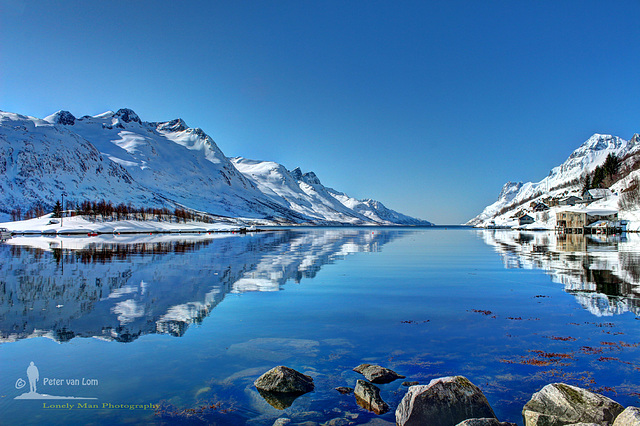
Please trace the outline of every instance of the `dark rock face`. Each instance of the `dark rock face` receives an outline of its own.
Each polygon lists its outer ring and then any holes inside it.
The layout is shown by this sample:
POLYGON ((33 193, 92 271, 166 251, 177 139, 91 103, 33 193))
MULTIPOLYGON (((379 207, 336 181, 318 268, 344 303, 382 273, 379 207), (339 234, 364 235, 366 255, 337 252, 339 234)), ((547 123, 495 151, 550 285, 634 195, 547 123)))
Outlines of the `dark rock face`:
POLYGON ((464 421, 459 423, 455 426, 516 426, 516 424, 508 422, 500 422, 494 418, 476 418, 472 419, 468 419, 464 421))
POLYGON ((349 394, 353 393, 354 389, 350 387, 336 387, 335 390, 336 390, 342 394, 349 394))
POLYGON ((123 121, 127 123, 132 122, 136 122, 141 124, 141 121, 138 115, 132 110, 127 108, 122 108, 124 109, 119 109, 115 114, 114 116, 119 116, 122 120, 123 121))
POLYGON ((486 398, 480 389, 463 376, 451 376, 432 380, 428 385, 416 386, 411 386, 403 398, 396 411, 396 422, 398 426, 412 426, 427 425, 454 426, 467 419, 482 418, 495 418, 495 415, 486 398))
POLYGON ((208 135, 200 128, 196 128, 192 129, 189 129, 190 132, 195 135, 203 139, 208 138, 208 135))
POLYGON ((420 383, 417 381, 406 381, 402 383, 402 386, 406 386, 406 387, 418 385, 420 383))
POLYGON ((260 390, 268 392, 291 393, 306 393, 314 390, 313 379, 309 376, 300 373, 293 369, 283 366, 278 366, 261 375, 253 384, 260 390))
POLYGON ((373 383, 383 384, 388 383, 400 378, 405 378, 405 376, 400 375, 393 371, 389 369, 377 365, 365 364, 361 364, 352 370, 364 375, 367 379, 373 383))
POLYGON ((368 382, 358 379, 354 391, 358 405, 379 415, 388 412, 389 408, 388 404, 384 402, 380 396, 380 389, 376 386, 368 382))
POLYGON ((302 173, 300 168, 298 167, 296 167, 296 168, 290 171, 290 173, 295 180, 301 180, 302 178, 302 173))
POLYGON ((584 389, 561 383, 548 384, 533 395, 531 399, 523 408, 523 416, 526 426, 541 425, 565 425, 579 423, 611 424, 624 409, 621 405, 607 397, 593 393, 584 389))
POLYGON ((157 127, 159 131, 163 131, 178 132, 187 130, 189 128, 186 124, 182 119, 178 118, 164 123, 157 123, 157 127))
POLYGON ((55 124, 70 125, 74 125, 76 120, 75 116, 68 111, 59 111, 56 115, 55 124))
POLYGON ((636 426, 640 425, 640 408, 630 406, 625 409, 615 420, 612 426, 636 426))

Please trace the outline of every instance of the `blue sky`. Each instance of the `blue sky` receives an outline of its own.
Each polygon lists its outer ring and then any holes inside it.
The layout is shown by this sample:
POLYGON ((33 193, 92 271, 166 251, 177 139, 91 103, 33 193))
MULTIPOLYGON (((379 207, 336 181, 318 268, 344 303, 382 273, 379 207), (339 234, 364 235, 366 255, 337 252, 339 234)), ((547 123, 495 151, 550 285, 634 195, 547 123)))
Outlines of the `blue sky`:
POLYGON ((148 122, 181 118, 211 135, 226 155, 277 161, 288 167, 315 171, 323 183, 359 198, 375 198, 394 209, 441 224, 462 223, 494 201, 505 181, 539 181, 594 132, 613 134, 627 139, 640 130, 640 25, 640 1, 490 1, 235 1, 34 1, 0 0, 0 109, 40 117, 64 108, 79 116, 130 107, 148 122))

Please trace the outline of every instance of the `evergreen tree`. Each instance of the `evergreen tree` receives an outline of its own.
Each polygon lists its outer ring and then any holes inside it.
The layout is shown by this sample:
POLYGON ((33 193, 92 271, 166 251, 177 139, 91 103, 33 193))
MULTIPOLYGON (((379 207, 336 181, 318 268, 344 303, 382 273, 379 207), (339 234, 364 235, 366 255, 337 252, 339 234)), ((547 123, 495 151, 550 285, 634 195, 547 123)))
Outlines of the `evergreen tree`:
POLYGON ((581 194, 584 195, 590 188, 591 190, 591 182, 590 175, 587 174, 584 179, 583 187, 582 190, 581 194))
POLYGON ((594 171, 593 178, 591 184, 591 188, 601 188, 603 182, 606 176, 605 170, 602 167, 598 166, 594 171))
POLYGON ((607 157, 603 165, 603 168, 605 172, 608 177, 612 177, 618 172, 619 166, 619 160, 614 154, 610 153, 607 157))
POLYGON ((53 210, 53 217, 58 218, 60 218, 61 217, 62 209, 61 201, 57 200, 53 210))

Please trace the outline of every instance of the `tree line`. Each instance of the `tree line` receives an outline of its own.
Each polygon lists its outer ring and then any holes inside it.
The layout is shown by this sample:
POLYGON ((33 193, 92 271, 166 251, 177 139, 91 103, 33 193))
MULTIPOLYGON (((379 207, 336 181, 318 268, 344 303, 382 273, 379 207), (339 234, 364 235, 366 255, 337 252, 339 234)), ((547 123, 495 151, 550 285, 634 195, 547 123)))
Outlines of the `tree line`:
MULTIPOLYGON (((151 220, 171 222, 178 222, 197 221, 207 223, 214 223, 213 218, 209 215, 178 207, 172 210, 167 208, 149 207, 135 207, 130 203, 122 203, 116 204, 105 199, 97 201, 90 201, 86 200, 79 203, 72 201, 65 202, 64 216, 83 216, 95 220, 151 220)), ((41 203, 37 203, 23 213, 20 207, 15 208, 10 213, 13 221, 32 219, 47 214, 46 208, 41 203)), ((53 210, 53 217, 60 218, 63 213, 62 202, 56 201, 53 210)))
POLYGON ((620 161, 615 154, 609 153, 601 167, 597 166, 591 174, 587 174, 584 179, 582 191, 583 196, 589 189, 604 188, 608 188, 620 178, 619 173, 620 165, 620 161))

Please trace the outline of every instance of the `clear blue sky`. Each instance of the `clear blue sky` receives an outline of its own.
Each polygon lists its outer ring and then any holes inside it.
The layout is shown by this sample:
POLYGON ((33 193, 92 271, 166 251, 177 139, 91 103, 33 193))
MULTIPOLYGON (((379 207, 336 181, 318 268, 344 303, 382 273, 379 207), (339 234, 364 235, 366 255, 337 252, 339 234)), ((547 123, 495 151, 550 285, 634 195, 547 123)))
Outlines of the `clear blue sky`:
POLYGON ((640 1, 354 1, 63 1, 0 0, 0 109, 40 117, 64 108, 79 116, 130 107, 148 122, 182 117, 190 126, 204 128, 227 155, 277 161, 288 167, 315 171, 323 183, 356 197, 378 199, 391 208, 441 224, 462 223, 494 201, 504 183, 510 180, 539 181, 595 131, 629 138, 640 129, 640 1))

